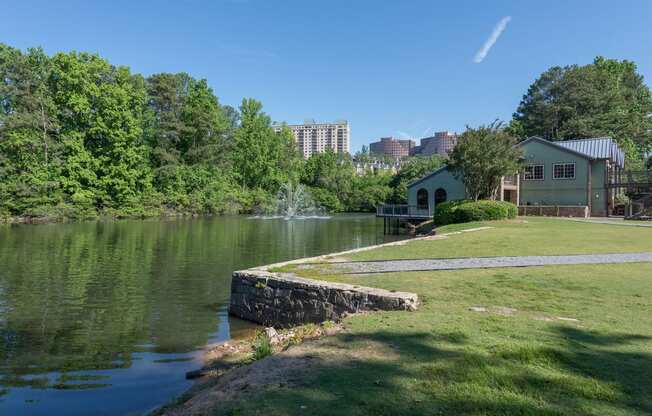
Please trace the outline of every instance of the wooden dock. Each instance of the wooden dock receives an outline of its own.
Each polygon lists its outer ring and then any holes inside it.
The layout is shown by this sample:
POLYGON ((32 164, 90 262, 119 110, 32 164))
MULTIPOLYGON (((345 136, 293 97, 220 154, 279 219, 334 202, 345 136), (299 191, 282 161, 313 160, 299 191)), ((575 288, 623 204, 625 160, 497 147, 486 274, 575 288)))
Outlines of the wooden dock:
POLYGON ((432 209, 422 208, 413 205, 401 204, 382 204, 376 207, 376 217, 383 218, 384 224, 384 234, 398 234, 402 223, 418 224, 433 218, 434 211, 432 209))

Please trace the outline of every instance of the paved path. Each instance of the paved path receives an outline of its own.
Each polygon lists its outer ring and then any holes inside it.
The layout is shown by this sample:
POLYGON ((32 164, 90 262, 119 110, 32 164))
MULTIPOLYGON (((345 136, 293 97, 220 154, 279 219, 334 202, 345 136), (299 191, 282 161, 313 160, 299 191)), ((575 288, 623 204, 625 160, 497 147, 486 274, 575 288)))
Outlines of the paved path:
POLYGON ((590 218, 586 219, 578 218, 560 218, 560 219, 568 221, 587 223, 602 224, 622 226, 637 227, 652 228, 652 221, 636 221, 634 220, 626 221, 622 219, 612 219, 590 218))
POLYGON ((652 262, 652 252, 643 252, 641 253, 604 254, 545 256, 495 257, 458 258, 448 259, 423 259, 351 262, 331 263, 331 266, 341 270, 343 274, 359 274, 397 272, 443 270, 470 269, 556 265, 600 264, 617 263, 652 262))

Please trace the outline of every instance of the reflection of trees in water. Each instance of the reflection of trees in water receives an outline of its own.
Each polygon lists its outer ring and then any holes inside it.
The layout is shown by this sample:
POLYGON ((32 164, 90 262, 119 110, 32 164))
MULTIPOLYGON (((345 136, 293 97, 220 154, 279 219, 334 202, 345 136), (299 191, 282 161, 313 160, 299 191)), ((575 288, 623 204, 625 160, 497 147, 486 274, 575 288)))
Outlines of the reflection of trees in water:
POLYGON ((3 315, 0 325, 0 359, 4 378, 1 385, 47 387, 47 379, 26 375, 57 371, 94 370, 131 367, 134 352, 151 351, 164 353, 187 352, 205 344, 218 325, 217 308, 228 305, 231 271, 245 267, 343 249, 353 244, 363 244, 359 236, 364 235, 367 244, 376 242, 375 222, 369 218, 352 220, 320 221, 248 220, 241 217, 226 217, 213 219, 185 221, 105 222, 60 225, 0 227, 0 299, 3 315))
POLYGON ((53 371, 93 370, 131 367, 132 352, 140 350, 163 352, 185 352, 205 343, 209 334, 215 330, 219 320, 212 306, 229 295, 225 279, 208 279, 200 258, 192 257, 192 263, 186 259, 188 253, 202 253, 207 242, 192 237, 190 233, 173 231, 179 226, 171 223, 142 222, 126 222, 7 228, 0 230, 0 261, 5 267, 0 273, 0 285, 7 310, 1 330, 3 341, 0 353, 3 369, 11 374, 2 383, 7 385, 43 387, 43 379, 18 376, 53 371))
POLYGON ((379 235, 375 218, 354 216, 347 219, 315 220, 251 220, 257 227, 246 230, 254 235, 248 236, 240 247, 243 250, 247 250, 247 246, 255 250, 254 261, 247 265, 262 264, 332 252, 382 242, 382 230, 379 235), (268 240, 260 240, 260 234, 267 236, 268 240), (260 229, 265 230, 259 234, 260 229))

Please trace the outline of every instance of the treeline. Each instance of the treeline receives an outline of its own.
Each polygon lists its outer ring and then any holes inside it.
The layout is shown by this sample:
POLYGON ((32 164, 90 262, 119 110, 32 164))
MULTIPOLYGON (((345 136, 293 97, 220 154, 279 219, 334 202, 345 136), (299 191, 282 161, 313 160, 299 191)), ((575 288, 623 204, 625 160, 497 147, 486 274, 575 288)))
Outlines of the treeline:
POLYGON ((515 137, 538 136, 552 141, 607 136, 612 137, 626 153, 628 169, 645 169, 646 161, 652 154, 652 94, 634 62, 626 60, 621 61, 597 56, 592 63, 585 65, 554 66, 546 71, 531 85, 521 101, 507 130, 515 137))
MULTIPOLYGON (((314 200, 328 211, 369 211, 382 202, 405 203, 407 184, 444 164, 440 157, 410 158, 397 174, 369 171, 358 175, 350 156, 330 152, 316 155, 305 162, 298 153, 291 133, 286 126, 275 132, 270 117, 262 111, 262 103, 250 98, 244 99, 238 109, 221 104, 205 80, 198 80, 185 73, 162 73, 147 77, 132 73, 127 67, 113 65, 96 54, 70 52, 47 56, 40 47, 22 51, 0 43, 0 218, 23 217, 44 219, 149 216, 172 214, 215 214, 273 211, 276 193, 283 183, 302 183, 309 187, 314 200)), ((554 67, 542 74, 526 92, 505 132, 518 138, 536 135, 553 140, 611 135, 627 153, 628 168, 643 168, 652 150, 652 97, 633 62, 598 58, 591 64, 583 66, 554 67)), ((357 155, 362 162, 377 158, 367 152, 357 155)))
MULTIPOLYGON (((357 176, 350 156, 325 153, 304 161, 297 152, 291 132, 285 127, 278 132, 273 129, 270 117, 262 111, 262 104, 253 99, 244 99, 238 109, 221 104, 205 80, 198 80, 185 73, 162 73, 147 77, 133 73, 126 67, 112 65, 98 55, 72 52, 47 56, 40 47, 22 51, 0 43, 0 217, 33 217, 46 219, 145 216, 168 214, 218 214, 267 211, 273 209, 276 193, 282 183, 301 182, 309 186, 316 201, 329 211, 368 211, 381 202, 404 199, 405 178, 372 172, 357 176)), ((429 165, 442 163, 436 157, 429 165)))

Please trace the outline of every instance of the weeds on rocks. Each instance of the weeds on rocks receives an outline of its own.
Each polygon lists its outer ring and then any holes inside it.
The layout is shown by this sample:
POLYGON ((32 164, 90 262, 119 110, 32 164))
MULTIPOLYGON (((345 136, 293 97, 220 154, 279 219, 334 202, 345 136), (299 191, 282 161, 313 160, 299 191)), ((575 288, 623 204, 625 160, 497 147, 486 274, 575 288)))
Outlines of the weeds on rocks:
POLYGON ((271 340, 265 331, 259 331, 254 338, 252 344, 252 360, 255 361, 262 359, 273 354, 274 350, 271 340))

